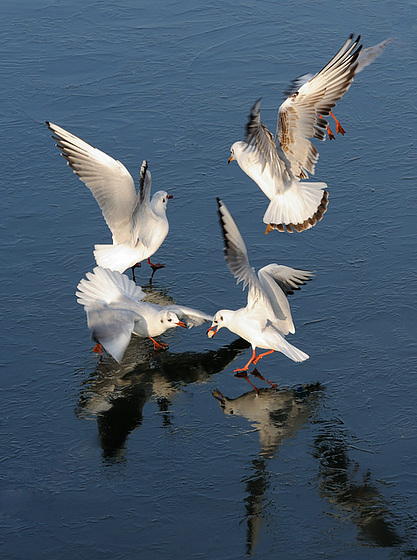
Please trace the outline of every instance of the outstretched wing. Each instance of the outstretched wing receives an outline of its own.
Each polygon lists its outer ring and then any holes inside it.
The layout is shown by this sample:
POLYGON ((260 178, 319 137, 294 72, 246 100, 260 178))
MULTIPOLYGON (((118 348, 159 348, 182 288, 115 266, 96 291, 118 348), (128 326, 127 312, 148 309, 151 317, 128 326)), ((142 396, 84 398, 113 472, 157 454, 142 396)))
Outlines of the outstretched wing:
POLYGON ((291 164, 291 168, 294 175, 300 178, 307 178, 309 173, 313 174, 319 155, 318 151, 307 138, 314 138, 325 140, 326 118, 337 102, 350 87, 357 69, 359 54, 363 45, 359 45, 360 35, 355 41, 352 34, 339 51, 321 71, 302 85, 297 92, 287 98, 279 108, 276 137, 291 164))
POLYGON ((274 264, 270 264, 260 269, 257 276, 263 276, 267 274, 275 281, 286 296, 294 294, 294 290, 299 290, 301 285, 305 285, 306 282, 311 280, 314 275, 312 272, 293 268, 282 265, 274 264))
POLYGON ((276 317, 276 321, 272 321, 275 327, 279 329, 283 334, 294 333, 295 329, 292 318, 289 304, 287 296, 293 294, 293 290, 297 289, 312 277, 312 273, 308 271, 300 270, 272 263, 259 270, 258 275, 262 288, 268 299, 276 317))
POLYGON ((84 306, 86 312, 88 326, 92 331, 94 339, 100 342, 104 347, 116 360, 120 362, 129 343, 135 322, 139 319, 137 303, 144 298, 145 294, 140 287, 123 274, 96 266, 92 272, 87 273, 87 278, 80 281, 78 285, 76 294, 78 303, 84 306))
POLYGON ((53 134, 58 147, 72 169, 91 191, 102 211, 105 220, 112 233, 114 243, 122 243, 130 240, 132 211, 136 201, 136 192, 133 178, 125 167, 120 161, 116 160, 62 128, 50 122, 45 122, 53 134))
POLYGON ((249 285, 248 300, 248 305, 251 306, 262 296, 262 289, 257 276, 254 270, 250 265, 245 244, 236 224, 229 211, 220 198, 217 198, 221 229, 223 234, 225 259, 229 269, 233 275, 237 279, 237 283, 243 282, 243 290, 249 285))
POLYGON ((179 305, 172 305, 164 308, 170 310, 177 314, 178 318, 186 323, 187 327, 190 328, 199 326, 205 322, 212 322, 213 317, 203 312, 187 307, 179 305))

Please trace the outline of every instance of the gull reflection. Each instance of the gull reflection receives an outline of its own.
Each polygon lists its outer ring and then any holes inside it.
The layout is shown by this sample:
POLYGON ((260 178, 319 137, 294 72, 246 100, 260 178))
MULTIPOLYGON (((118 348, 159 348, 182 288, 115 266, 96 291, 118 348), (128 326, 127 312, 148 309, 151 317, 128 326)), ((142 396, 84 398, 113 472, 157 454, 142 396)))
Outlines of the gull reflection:
POLYGON ((348 446, 341 431, 333 426, 327 426, 316 439, 314 455, 319 460, 320 468, 320 494, 337 507, 338 518, 342 512, 345 517, 351 520, 359 529, 358 539, 380 547, 394 547, 401 543, 402 539, 395 529, 393 523, 393 517, 389 510, 379 484, 372 480, 371 472, 367 469, 363 470, 357 461, 350 459, 348 455, 348 446))
POLYGON ((79 417, 97 417, 99 437, 104 459, 111 462, 123 461, 125 445, 128 434, 142 424, 144 405, 150 400, 156 401, 162 414, 163 424, 168 427, 171 421, 168 412, 171 397, 189 383, 202 382, 226 368, 237 356, 249 347, 241 338, 228 345, 217 350, 211 350, 204 352, 194 352, 172 353, 168 351, 157 352, 153 354, 147 341, 137 340, 137 344, 132 344, 128 347, 122 365, 109 358, 104 358, 97 364, 95 372, 83 383, 76 412, 79 417))
MULTIPOLYGON (((323 388, 317 383, 289 390, 281 390, 268 388, 251 391, 233 399, 227 397, 217 390, 213 391, 213 395, 218 401, 225 414, 242 416, 258 431, 260 447, 259 455, 252 460, 248 468, 249 474, 241 480, 245 483, 246 495, 244 500, 246 529, 246 554, 253 554, 261 533, 263 520, 267 518, 271 503, 269 491, 274 475, 269 465, 284 441, 292 437, 307 424, 323 394, 323 388)), ((358 540, 377 547, 399 547, 404 541, 396 528, 399 524, 390 509, 381 484, 372 479, 372 473, 349 457, 348 436, 337 426, 341 422, 331 421, 321 422, 316 413, 314 426, 320 426, 320 431, 314 442, 313 456, 317 459, 319 464, 318 486, 321 497, 336 507, 334 517, 346 519, 358 528, 358 540)))
POLYGON ((247 524, 246 553, 252 555, 258 541, 266 504, 265 496, 269 487, 271 474, 267 468, 268 460, 272 459, 283 442, 294 435, 304 426, 311 415, 322 392, 320 384, 314 384, 287 390, 271 388, 263 388, 245 393, 237 398, 232 399, 225 396, 218 390, 213 391, 213 396, 218 400, 223 411, 229 415, 238 415, 246 418, 252 426, 258 430, 261 449, 258 457, 253 460, 250 468, 251 474, 244 479, 247 494, 245 498, 245 519, 247 524))

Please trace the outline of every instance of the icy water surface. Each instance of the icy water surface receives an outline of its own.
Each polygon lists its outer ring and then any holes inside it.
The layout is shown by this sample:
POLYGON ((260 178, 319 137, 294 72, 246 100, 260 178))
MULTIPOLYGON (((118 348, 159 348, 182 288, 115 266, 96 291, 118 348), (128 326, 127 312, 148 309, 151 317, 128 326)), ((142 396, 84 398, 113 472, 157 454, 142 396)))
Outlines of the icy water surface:
POLYGON ((0 554, 4 559, 207 559, 336 558, 341 560, 408 558, 417 556, 416 238, 416 83, 417 13, 415 2, 302 2, 204 2, 3 1, 1 7, 1 263, 1 363, 0 554), (258 380, 258 398, 247 383, 232 374, 250 358, 250 348, 224 329, 209 341, 205 328, 171 331, 162 338, 171 348, 153 357, 150 341, 133 340, 121 365, 106 357, 98 363, 83 312, 74 295, 77 283, 93 266, 92 245, 111 241, 108 229, 91 194, 60 158, 44 120, 61 125, 124 163, 136 179, 143 158, 149 160, 154 190, 165 189, 174 196, 168 207, 170 233, 155 257, 166 264, 149 286, 147 265, 138 270, 137 281, 154 295, 213 313, 221 308, 239 308, 246 299, 225 265, 215 197, 220 195, 238 222, 255 269, 272 262, 315 271, 315 279, 290 298, 297 332, 289 340, 311 356, 307 362, 297 365, 280 354, 265 357, 257 366, 262 375, 278 384, 277 391, 258 380), (262 95, 262 120, 274 131, 277 110, 289 81, 302 73, 319 71, 351 33, 361 33, 365 47, 393 37, 382 57, 361 73, 336 110, 348 134, 321 145, 315 179, 329 184, 330 204, 322 223, 302 234, 264 234, 265 196, 235 164, 227 166, 230 144, 242 138, 249 107, 262 95))

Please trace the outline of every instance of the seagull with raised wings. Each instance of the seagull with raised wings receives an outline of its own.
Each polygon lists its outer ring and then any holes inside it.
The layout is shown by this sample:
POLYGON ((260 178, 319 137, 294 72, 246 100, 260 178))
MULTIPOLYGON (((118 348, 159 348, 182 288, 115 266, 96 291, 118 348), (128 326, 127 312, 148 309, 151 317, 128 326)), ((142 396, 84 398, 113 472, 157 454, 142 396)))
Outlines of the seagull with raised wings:
POLYGON ((262 221, 267 224, 266 233, 275 229, 282 231, 302 231, 310 228, 320 221, 327 209, 328 199, 327 184, 323 182, 302 182, 301 179, 307 179, 309 174, 314 174, 319 155, 317 148, 310 142, 310 138, 325 140, 327 131, 332 135, 326 119, 330 115, 336 120, 337 132, 346 133, 333 114, 331 109, 350 87, 356 74, 371 63, 384 49, 390 39, 362 51, 359 35, 354 41, 352 34, 342 47, 324 68, 314 76, 310 74, 298 78, 287 93, 289 95, 279 108, 277 126, 275 137, 261 121, 260 110, 261 102, 259 98, 253 106, 246 127, 246 140, 236 142, 232 145, 229 163, 235 159, 244 172, 255 181, 270 201, 262 221))
POLYGON ((221 200, 217 199, 221 225, 225 246, 225 258, 229 269, 236 279, 238 283, 243 282, 244 288, 248 286, 248 297, 246 307, 236 310, 219 310, 214 316, 212 324, 206 333, 211 338, 217 333, 220 328, 225 327, 250 343, 252 347, 252 356, 245 366, 234 371, 246 373, 251 363, 255 365, 262 357, 275 351, 280 351, 295 362, 301 362, 308 359, 308 355, 286 341, 285 335, 296 332, 295 330, 287 297, 312 277, 312 272, 296 269, 276 264, 270 264, 260 269, 257 275, 250 265, 245 244, 237 226, 229 211, 221 200), (268 351, 256 356, 256 348, 266 349, 268 351))
POLYGON ((158 191, 151 197, 151 176, 147 161, 143 161, 140 172, 139 190, 136 194, 134 179, 123 164, 55 124, 47 122, 59 149, 69 165, 90 190, 100 207, 104 218, 112 234, 113 245, 95 245, 94 255, 98 265, 121 273, 131 266, 134 279, 134 268, 146 259, 152 270, 152 277, 156 270, 165 266, 163 264, 150 262, 150 258, 159 248, 168 234, 169 226, 166 215, 167 201, 173 197, 165 191, 158 191))
POLYGON ((98 343, 94 350, 101 353, 101 346, 120 363, 133 334, 143 338, 149 337, 154 345, 154 350, 168 348, 168 344, 156 341, 154 337, 161 335, 168 329, 180 326, 191 328, 212 320, 212 316, 200 311, 180 305, 174 304, 165 306, 143 301, 146 295, 143 290, 125 275, 118 272, 96 266, 93 271, 88 273, 78 284, 76 294, 78 303, 84 306, 87 317, 87 323, 93 334, 93 339, 98 343))

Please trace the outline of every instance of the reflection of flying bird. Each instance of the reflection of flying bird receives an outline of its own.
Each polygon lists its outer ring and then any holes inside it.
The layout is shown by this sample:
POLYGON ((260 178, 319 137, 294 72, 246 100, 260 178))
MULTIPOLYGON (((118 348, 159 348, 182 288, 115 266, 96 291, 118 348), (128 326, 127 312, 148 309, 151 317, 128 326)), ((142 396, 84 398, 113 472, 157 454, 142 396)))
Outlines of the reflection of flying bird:
POLYGON ((308 359, 308 355, 290 344, 285 340, 284 336, 295 331, 287 296, 312 277, 312 273, 304 270, 299 270, 276 264, 270 264, 259 270, 257 275, 250 265, 245 245, 237 226, 228 210, 221 200, 217 198, 219 209, 220 220, 225 244, 225 258, 228 266, 238 283, 243 281, 244 287, 248 286, 248 299, 247 306, 236 311, 228 310, 220 310, 214 316, 212 325, 207 333, 211 339, 221 327, 225 327, 250 343, 252 347, 252 357, 244 367, 235 371, 247 371, 251 363, 256 364, 262 357, 278 350, 294 361, 299 362, 308 359), (256 357, 256 347, 269 350, 256 357))
POLYGON ((95 245, 94 255, 98 266, 123 272, 130 267, 134 267, 146 258, 154 272, 165 265, 151 263, 150 258, 159 248, 168 234, 169 226, 166 214, 167 201, 173 197, 164 191, 157 191, 151 199, 151 177, 146 160, 141 165, 139 191, 137 195, 133 178, 123 164, 55 124, 47 122, 48 127, 52 131, 62 153, 73 170, 91 191, 100 207, 104 218, 112 234, 113 245, 95 245))
POLYGON ((286 100, 280 105, 275 138, 261 121, 260 110, 260 99, 253 105, 246 128, 246 140, 236 142, 232 145, 229 163, 235 159, 244 172, 255 181, 264 193, 271 201, 262 220, 268 225, 265 234, 274 229, 300 232, 313 226, 321 219, 327 208, 328 196, 326 183, 299 182, 314 173, 319 155, 318 151, 308 138, 324 140, 326 136, 326 129, 330 131, 326 118, 330 115, 336 120, 337 132, 346 133, 330 110, 349 88, 356 74, 372 62, 383 50, 390 40, 385 41, 361 52, 360 35, 355 41, 352 34, 339 51, 321 71, 315 75, 306 75, 295 80, 286 100))
POLYGON ((190 328, 211 320, 211 316, 197 310, 175 304, 164 306, 142 301, 147 294, 124 274, 99 267, 96 267, 93 272, 87 273, 87 279, 82 279, 78 285, 77 301, 84 306, 87 316, 88 327, 92 330, 94 339, 100 343, 117 361, 121 361, 132 334, 142 337, 148 337, 154 342, 154 349, 167 348, 167 344, 158 342, 153 338, 164 333, 167 329, 179 326, 190 328))

